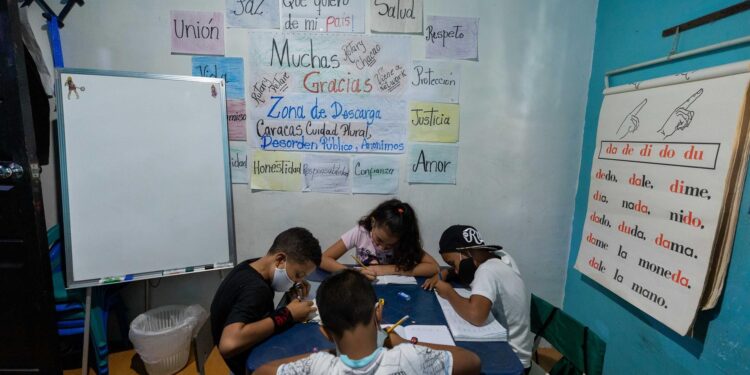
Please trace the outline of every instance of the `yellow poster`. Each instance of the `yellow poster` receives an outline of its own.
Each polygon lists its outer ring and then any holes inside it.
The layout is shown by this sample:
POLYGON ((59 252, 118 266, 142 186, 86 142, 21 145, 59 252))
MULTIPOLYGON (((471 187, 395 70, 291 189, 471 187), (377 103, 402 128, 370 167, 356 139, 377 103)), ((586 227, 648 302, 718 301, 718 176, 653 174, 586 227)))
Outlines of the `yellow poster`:
POLYGON ((459 104, 455 104, 431 102, 410 102, 409 109, 409 141, 454 143, 458 141, 459 131, 459 104))
POLYGON ((254 151, 251 169, 251 189, 260 190, 301 191, 302 183, 302 154, 291 152, 267 151, 254 151))

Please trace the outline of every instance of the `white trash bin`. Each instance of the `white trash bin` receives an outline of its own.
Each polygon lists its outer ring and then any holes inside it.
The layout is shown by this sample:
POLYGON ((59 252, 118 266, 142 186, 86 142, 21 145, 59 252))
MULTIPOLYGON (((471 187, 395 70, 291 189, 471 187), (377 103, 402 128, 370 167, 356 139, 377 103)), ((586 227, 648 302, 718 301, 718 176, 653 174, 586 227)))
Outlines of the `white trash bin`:
POLYGON ((180 305, 170 305, 153 309, 139 315, 130 323, 129 337, 150 375, 167 375, 175 373, 184 367, 189 357, 190 342, 195 330, 203 324, 208 316, 207 312, 199 305, 184 306, 180 305))

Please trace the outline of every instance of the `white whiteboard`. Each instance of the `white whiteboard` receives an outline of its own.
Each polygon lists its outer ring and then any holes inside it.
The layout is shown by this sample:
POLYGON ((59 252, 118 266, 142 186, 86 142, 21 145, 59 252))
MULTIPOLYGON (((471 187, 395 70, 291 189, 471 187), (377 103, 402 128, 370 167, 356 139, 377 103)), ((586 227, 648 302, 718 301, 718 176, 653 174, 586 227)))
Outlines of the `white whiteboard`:
POLYGON ((71 69, 57 71, 57 85, 61 178, 66 255, 67 287, 79 287, 98 284, 105 279, 122 281, 158 277, 178 269, 211 269, 231 266, 235 260, 232 206, 223 80, 219 79, 71 69), (70 77, 75 86, 75 92, 66 83, 70 77))

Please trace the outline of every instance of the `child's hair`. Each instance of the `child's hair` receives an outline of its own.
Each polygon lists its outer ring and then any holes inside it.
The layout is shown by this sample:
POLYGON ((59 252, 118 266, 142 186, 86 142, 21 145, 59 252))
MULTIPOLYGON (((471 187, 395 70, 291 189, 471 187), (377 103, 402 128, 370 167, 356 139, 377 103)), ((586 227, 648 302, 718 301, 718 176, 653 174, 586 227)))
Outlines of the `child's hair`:
POLYGON ((359 272, 349 269, 344 269, 333 274, 324 280, 317 289, 316 301, 323 326, 335 335, 341 337, 344 332, 352 329, 361 324, 368 324, 373 316, 377 299, 374 289, 368 279, 359 272))
POLYGON ((391 233, 399 239, 393 250, 393 263, 398 270, 407 271, 411 270, 418 264, 422 257, 423 252, 417 217, 415 212, 409 204, 396 199, 392 199, 383 202, 376 207, 371 213, 359 220, 358 224, 366 229, 368 232, 372 230, 372 224, 373 218, 377 225, 387 227, 391 233))
POLYGON ((318 240, 313 236, 311 232, 304 228, 299 227, 295 227, 286 230, 277 235, 267 254, 275 254, 282 251, 287 255, 288 259, 296 263, 304 263, 309 260, 313 262, 318 267, 321 262, 321 248, 318 240))

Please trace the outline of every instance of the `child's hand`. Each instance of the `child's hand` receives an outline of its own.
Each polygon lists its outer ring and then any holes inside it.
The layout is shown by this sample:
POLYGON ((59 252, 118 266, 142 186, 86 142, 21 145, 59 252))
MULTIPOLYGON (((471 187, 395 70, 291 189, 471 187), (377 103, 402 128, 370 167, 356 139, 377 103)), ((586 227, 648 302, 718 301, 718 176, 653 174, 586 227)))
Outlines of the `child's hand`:
POLYGON ((438 274, 436 274, 431 277, 425 280, 424 284, 423 282, 422 288, 429 291, 433 290, 438 281, 440 281, 438 274))
POLYGON ((446 292, 450 289, 452 289, 452 286, 448 283, 444 281, 440 280, 438 280, 433 287, 433 288, 437 293, 439 296, 444 297, 446 292))
POLYGON ((302 322, 306 320, 309 314, 317 310, 313 305, 313 301, 300 301, 296 299, 293 300, 286 306, 289 310, 292 315, 293 319, 298 322, 302 322))
POLYGON ((298 299, 303 299, 307 297, 309 293, 310 288, 310 284, 306 281, 302 281, 301 283, 295 284, 291 291, 292 297, 294 297, 298 299))
POLYGON ((376 272, 372 269, 368 268, 359 268, 359 271, 366 277, 371 281, 375 280, 377 277, 377 276, 376 272))
POLYGON ((390 349, 402 343, 404 343, 409 342, 409 341, 402 338, 394 331, 390 333, 389 333, 384 343, 384 346, 389 349, 390 349))

